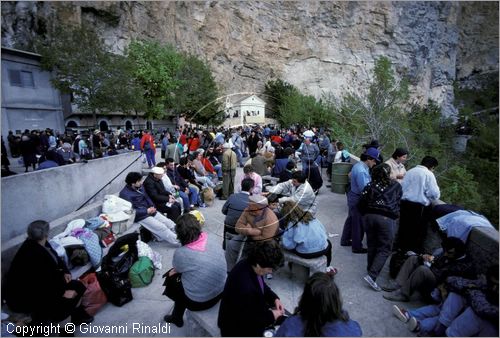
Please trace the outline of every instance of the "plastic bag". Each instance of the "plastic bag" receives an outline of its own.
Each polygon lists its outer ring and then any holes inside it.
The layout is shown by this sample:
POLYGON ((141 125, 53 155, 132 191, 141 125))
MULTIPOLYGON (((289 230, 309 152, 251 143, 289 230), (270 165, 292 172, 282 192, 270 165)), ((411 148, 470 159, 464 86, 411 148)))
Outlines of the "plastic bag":
POLYGON ((92 316, 96 316, 95 315, 101 307, 107 303, 107 298, 99 283, 99 282, 95 273, 90 273, 79 279, 87 288, 85 292, 82 297, 82 304, 88 314, 92 316))

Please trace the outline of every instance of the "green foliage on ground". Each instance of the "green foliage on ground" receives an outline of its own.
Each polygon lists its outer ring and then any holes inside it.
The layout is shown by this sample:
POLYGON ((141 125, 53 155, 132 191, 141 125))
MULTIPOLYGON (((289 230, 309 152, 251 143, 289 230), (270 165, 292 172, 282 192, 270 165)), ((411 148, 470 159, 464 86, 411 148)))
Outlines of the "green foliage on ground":
POLYGON ((443 118, 439 107, 432 101, 425 105, 411 104, 408 83, 404 76, 398 80, 389 58, 381 57, 375 63, 372 79, 367 82, 365 92, 357 93, 347 93, 340 97, 325 93, 320 100, 303 94, 295 87, 279 79, 266 83, 266 94, 274 97, 271 103, 277 113, 276 117, 285 127, 296 124, 310 126, 324 126, 332 129, 332 136, 345 144, 350 152, 356 155, 360 153, 362 144, 368 143, 372 139, 378 139, 382 146, 382 153, 385 159, 389 158, 396 147, 404 147, 410 150, 406 168, 411 168, 419 164, 422 158, 427 155, 436 157, 440 163, 435 172, 441 191, 441 201, 461 205, 468 209, 484 214, 494 224, 498 227, 498 114, 494 118, 482 119, 472 116, 471 112, 489 108, 498 100, 498 81, 494 87, 472 92, 456 90, 456 96, 460 103, 459 108, 467 114, 471 126, 475 133, 469 144, 465 154, 458 153, 453 150, 453 142, 456 135, 456 127, 451 120, 443 118))

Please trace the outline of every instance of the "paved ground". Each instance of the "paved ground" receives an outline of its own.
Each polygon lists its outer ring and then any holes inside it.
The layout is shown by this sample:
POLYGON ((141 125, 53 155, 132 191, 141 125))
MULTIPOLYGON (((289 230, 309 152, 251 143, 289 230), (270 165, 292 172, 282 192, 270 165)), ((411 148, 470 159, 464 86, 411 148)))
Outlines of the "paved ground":
MULTIPOLYGON (((333 245, 333 258, 332 265, 339 269, 336 281, 341 291, 345 308, 353 319, 359 322, 362 328, 364 336, 386 337, 395 336, 416 336, 407 330, 406 326, 393 316, 391 310, 393 303, 383 299, 382 294, 374 291, 367 286, 362 278, 365 274, 366 260, 366 255, 352 254, 350 247, 340 247, 340 236, 347 213, 346 196, 333 193, 325 186, 327 182, 325 176, 325 184, 318 195, 318 206, 317 217, 326 227, 333 245)), ((129 330, 120 336, 186 336, 186 327, 178 328, 174 325, 170 326, 170 333, 162 334, 149 334, 145 332, 133 332, 133 323, 141 323, 147 326, 153 326, 164 325, 163 316, 171 311, 173 302, 163 295, 162 274, 170 268, 174 250, 161 242, 152 242, 151 247, 162 255, 163 270, 156 272, 153 282, 149 286, 139 289, 133 289, 134 300, 120 308, 110 304, 105 305, 95 317, 92 328, 97 331, 105 325, 125 325, 129 330)), ((293 311, 302 292, 305 276, 304 271, 294 271, 293 276, 285 266, 275 273, 273 279, 267 281, 270 286, 280 297, 288 310, 293 311)), ((205 231, 209 233, 211 240, 222 242, 223 223, 224 215, 220 212, 224 202, 217 199, 212 207, 200 209, 206 217, 205 231)), ((85 333, 77 332, 77 336, 117 336, 117 334, 107 334, 94 331, 85 333)), ((238 175, 242 175, 242 170, 238 168, 238 175)), ((420 304, 411 302, 412 307, 420 304)), ((12 165, 13 170, 19 169, 12 165)))

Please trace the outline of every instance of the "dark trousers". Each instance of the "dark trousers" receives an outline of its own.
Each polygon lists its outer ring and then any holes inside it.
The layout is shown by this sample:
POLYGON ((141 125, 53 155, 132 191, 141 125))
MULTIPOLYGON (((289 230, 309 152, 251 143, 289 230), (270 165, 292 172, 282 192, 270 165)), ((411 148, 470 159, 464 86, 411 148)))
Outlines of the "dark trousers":
POLYGON ((292 252, 296 255, 303 258, 308 259, 321 257, 321 256, 325 255, 327 259, 327 266, 329 266, 331 262, 332 258, 332 246, 331 242, 327 238, 328 245, 326 246, 328 247, 323 250, 313 253, 301 253, 295 250, 289 250, 292 252))
POLYGON ((200 311, 208 309, 212 307, 218 303, 222 296, 222 292, 215 297, 207 301, 203 302, 197 302, 192 300, 185 295, 184 289, 182 285, 182 281, 180 281, 180 287, 173 289, 176 290, 167 296, 175 302, 172 314, 173 317, 178 320, 182 320, 186 308, 192 311, 200 311))
POLYGON ((428 296, 433 289, 438 285, 434 274, 428 266, 423 265, 419 256, 410 256, 405 262, 401 268, 395 281, 401 286, 401 293, 409 298, 414 291, 419 291, 422 296, 424 297, 428 296))
POLYGON ((165 214, 170 219, 175 222, 177 219, 181 214, 182 213, 180 204, 179 203, 175 203, 170 206, 172 207, 168 207, 164 204, 160 204, 156 205, 157 210, 162 213, 165 214))
POLYGON ((348 245, 352 240, 352 250, 362 250, 362 241, 364 236, 364 232, 362 224, 362 216, 358 208, 360 196, 356 194, 351 191, 347 192, 347 202, 349 210, 348 212, 348 216, 345 222, 341 238, 341 245, 348 245))
POLYGON ((223 180, 222 197, 226 199, 231 195, 234 193, 234 185, 235 181, 236 169, 232 170, 227 170, 223 171, 223 180))
POLYGON ((395 247, 405 252, 410 250, 419 253, 423 253, 423 246, 427 231, 427 225, 431 208, 418 203, 405 200, 401 200, 399 229, 395 247))
POLYGON ((45 323, 49 322, 56 323, 61 321, 65 319, 69 316, 74 314, 78 307, 81 298, 86 290, 86 288, 84 284, 77 280, 73 280, 65 285, 65 290, 73 290, 77 293, 76 297, 70 299, 62 297, 55 299, 49 304, 45 304, 43 308, 38 311, 36 311, 32 314, 32 318, 34 323, 45 323))
POLYGON ((366 214, 363 219, 364 228, 366 232, 367 242, 367 271, 370 277, 375 281, 386 261, 391 254, 395 233, 396 221, 385 216, 374 214, 366 214))

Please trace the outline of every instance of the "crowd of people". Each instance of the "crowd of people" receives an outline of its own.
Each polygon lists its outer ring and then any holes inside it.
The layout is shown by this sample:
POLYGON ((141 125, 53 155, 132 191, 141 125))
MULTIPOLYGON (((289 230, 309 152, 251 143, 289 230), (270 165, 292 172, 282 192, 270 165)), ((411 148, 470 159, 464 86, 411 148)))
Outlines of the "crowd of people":
MULTIPOLYGON (((317 195, 323 184, 322 168, 326 167, 330 178, 333 163, 350 161, 351 154, 325 130, 300 128, 278 129, 271 127, 248 126, 230 129, 201 130, 185 126, 172 132, 165 131, 157 137, 147 129, 138 133, 123 131, 110 134, 95 132, 90 141, 78 134, 73 140, 62 137, 47 143, 31 132, 23 136, 40 155, 50 161, 48 154, 69 145, 72 161, 109 156, 109 150, 123 149, 142 152, 150 172, 145 179, 139 172, 129 172, 119 196, 131 203, 136 212, 135 220, 157 240, 165 241, 175 248, 172 269, 165 273, 165 294, 176 303, 172 312, 163 319, 181 327, 185 309, 197 311, 209 308, 220 301, 218 323, 222 336, 262 336, 265 330, 277 323, 281 324, 276 336, 362 336, 362 329, 343 308, 339 289, 334 281, 337 270, 331 266, 332 246, 322 222, 317 217, 317 195), (328 269, 310 276, 297 307, 292 314, 286 311, 278 296, 265 282, 283 263, 283 250, 307 259, 325 256, 328 269), (225 216, 222 248, 214 244, 208 233, 203 231, 203 222, 188 212, 206 205, 206 191, 212 191, 224 204, 221 211, 225 216), (269 175, 279 180, 275 186, 263 182, 269 175), (156 163, 156 147, 161 147, 161 162, 156 163), (236 181, 237 167, 243 167, 243 177, 236 181)), ((424 252, 426 225, 431 219, 431 203, 441 196, 433 171, 439 163, 433 156, 425 156, 419 165, 407 171, 405 167, 408 151, 398 147, 387 161, 383 161, 378 140, 365 144, 359 161, 352 167, 347 195, 348 215, 341 235, 341 246, 350 246, 354 254, 367 254, 365 283, 376 291, 385 290, 384 299, 407 302, 418 290, 422 300, 430 302, 429 308, 410 310, 394 305, 395 316, 423 335, 463 335, 487 333, 498 332, 498 280, 489 273, 487 282, 473 282, 477 276, 466 252, 464 240, 453 237, 443 238, 442 250, 430 254, 424 252), (376 281, 387 260, 395 252, 404 259, 390 261, 392 278, 383 286, 376 281), (461 324, 464 317, 475 324, 461 324), (365 234, 367 247, 362 247, 365 234), (473 304, 479 299, 482 305, 473 304)), ((32 164, 21 151, 27 169, 32 164)), ((51 246, 36 236, 39 245, 51 246)), ((49 132, 44 132, 44 139, 51 140, 49 132)))

